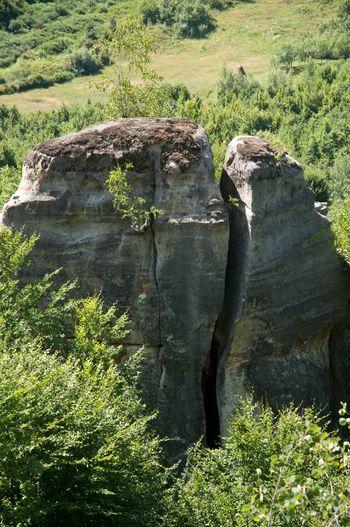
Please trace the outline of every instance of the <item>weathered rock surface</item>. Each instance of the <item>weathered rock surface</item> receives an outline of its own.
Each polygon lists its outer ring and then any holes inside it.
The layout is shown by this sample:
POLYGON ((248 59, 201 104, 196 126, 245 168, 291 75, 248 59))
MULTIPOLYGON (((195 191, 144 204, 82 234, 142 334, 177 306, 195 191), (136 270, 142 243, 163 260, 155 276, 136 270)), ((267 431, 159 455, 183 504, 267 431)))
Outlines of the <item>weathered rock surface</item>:
MULTIPOLYGON (((339 320, 344 318, 350 289, 339 258, 333 247, 329 220, 315 210, 313 193, 306 185, 301 166, 285 153, 273 151, 267 142, 253 137, 238 137, 231 142, 227 151, 221 185, 224 198, 232 202, 230 214, 230 242, 225 303, 216 331, 218 371, 217 383, 218 403, 221 420, 221 431, 224 432, 237 395, 254 391, 256 397, 265 399, 276 408, 290 402, 306 405, 316 403, 319 408, 329 408, 330 396, 329 338, 332 330, 339 320)), ((333 338, 338 348, 333 354, 336 361, 335 369, 341 369, 339 356, 345 364, 349 359, 344 358, 343 333, 333 338)))
POLYGON ((238 137, 229 144, 220 190, 214 180, 212 153, 204 130, 190 121, 161 119, 122 119, 94 126, 63 138, 38 145, 25 161, 20 188, 3 209, 2 224, 41 236, 34 250, 29 279, 61 267, 63 280, 78 278, 79 294, 100 291, 107 305, 117 302, 122 310, 128 309, 133 329, 124 343, 128 351, 144 346, 147 360, 143 380, 144 397, 151 406, 158 409, 157 430, 171 440, 167 444, 169 458, 174 459, 205 432, 208 444, 214 444, 220 432, 225 434, 229 417, 239 396, 252 392, 276 408, 291 402, 304 405, 315 403, 321 409, 332 408, 340 400, 350 400, 350 335, 347 305, 350 295, 349 280, 333 247, 329 220, 315 208, 313 192, 307 188, 300 165, 285 153, 274 151, 267 142, 253 137, 238 137), (112 168, 132 163, 128 179, 135 195, 144 198, 146 207, 154 206, 164 212, 139 231, 113 207, 113 199, 104 185, 112 168))
POLYGON ((204 434, 205 418, 201 383, 203 365, 210 348, 215 323, 223 303, 228 243, 228 220, 219 189, 215 181, 211 150, 204 130, 190 121, 159 119, 122 119, 90 127, 61 139, 49 141, 37 146, 25 161, 22 180, 18 191, 3 209, 2 224, 24 230, 27 234, 38 233, 40 237, 33 254, 32 276, 39 276, 58 267, 62 268, 62 280, 78 278, 79 290, 84 294, 100 290, 107 305, 117 302, 121 309, 128 309, 133 328, 127 342, 130 347, 146 346, 147 370, 144 376, 144 393, 149 403, 159 409, 158 431, 173 440, 173 456, 204 434), (123 219, 113 206, 112 197, 104 185, 110 172, 118 163, 122 166, 130 162, 133 167, 127 178, 135 194, 145 199, 148 208, 153 204, 164 213, 152 221, 150 226, 141 232, 133 229, 128 219, 123 219))

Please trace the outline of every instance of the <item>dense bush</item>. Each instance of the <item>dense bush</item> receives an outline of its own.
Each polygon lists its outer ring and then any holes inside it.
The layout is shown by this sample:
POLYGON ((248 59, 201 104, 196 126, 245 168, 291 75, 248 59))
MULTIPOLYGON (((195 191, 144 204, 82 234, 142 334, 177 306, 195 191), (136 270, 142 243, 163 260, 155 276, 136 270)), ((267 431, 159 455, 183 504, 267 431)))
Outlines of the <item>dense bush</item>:
POLYGON ((98 72, 102 67, 102 63, 95 54, 93 54, 88 48, 84 47, 76 51, 71 55, 70 60, 71 67, 76 74, 81 75, 85 75, 92 74, 98 72))
POLYGON ((291 70, 294 63, 303 63, 312 59, 325 60, 331 60, 348 59, 350 56, 350 13, 348 5, 348 0, 341 0, 337 2, 338 4, 338 14, 329 23, 321 25, 312 36, 297 43, 282 45, 272 61, 276 64, 291 70))
POLYGON ((51 84, 66 82, 70 80, 74 77, 73 71, 67 66, 68 60, 55 61, 47 59, 26 60, 22 59, 6 71, 6 83, 0 86, 0 93, 11 93, 15 91, 24 91, 30 89, 47 87, 53 85, 51 84))
MULTIPOLYGON (((79 68, 71 70, 69 58, 71 54, 76 54, 76 50, 86 47, 90 48, 98 36, 106 31, 112 12, 119 11, 119 0, 113 0, 102 7, 98 1, 92 0, 77 0, 73 3, 68 0, 57 0, 32 2, 12 0, 3 0, 5 6, 12 4, 22 6, 16 16, 7 23, 1 24, 3 20, 0 14, 0 69, 4 68, 0 75, 7 80, 13 74, 22 80, 19 84, 10 80, 7 92, 49 86, 57 82, 65 82, 74 76, 79 75, 79 68), (48 59, 48 75, 45 74, 46 66, 39 63, 37 59, 48 59), (21 60, 18 68, 16 62, 20 59, 26 59, 26 64, 21 60), (56 55, 55 60, 50 59, 50 55, 56 55), (54 74, 54 69, 60 69, 59 73, 54 74), (30 77, 30 81, 26 82, 24 77, 30 77), (25 73, 21 74, 22 67, 26 69, 25 73)), ((96 71, 97 63, 96 58, 93 65, 89 59, 90 66, 96 71)), ((137 9, 131 4, 128 9, 131 13, 137 9)), ((0 0, 0 12, 2 5, 0 0)), ((83 75, 86 69, 84 65, 83 75)))
POLYGON ((350 264, 350 193, 344 200, 340 201, 335 201, 332 205, 330 212, 330 217, 332 221, 332 224, 336 239, 336 244, 339 252, 343 257, 348 264, 350 264))
POLYGON ((146 0, 141 7, 141 12, 145 23, 154 23, 159 22, 173 28, 175 34, 181 38, 198 38, 206 35, 215 29, 215 21, 206 3, 195 0, 190 3, 185 0, 146 0))
POLYGON ((215 29, 216 25, 213 17, 206 6, 199 0, 190 3, 180 4, 177 8, 173 26, 174 28, 175 34, 181 38, 199 38, 206 35, 215 29))
POLYGON ((350 472, 349 443, 342 445, 340 439, 326 430, 322 421, 309 410, 299 414, 291 408, 281 411, 277 418, 270 409, 246 402, 233 417, 224 446, 216 450, 205 450, 198 445, 190 451, 185 471, 174 487, 171 502, 173 506, 167 525, 175 527, 198 527, 204 525, 208 527, 251 527, 255 525, 262 527, 322 527, 334 525, 349 526, 350 488, 350 472))
POLYGON ((0 233, 0 343, 0 525, 56 526, 141 526, 160 525, 160 519, 164 511, 164 471, 160 464, 159 442, 148 429, 150 419, 140 401, 135 385, 139 363, 132 359, 120 366, 116 366, 113 360, 120 350, 110 345, 110 339, 120 339, 124 334, 125 316, 118 319, 114 309, 104 312, 100 299, 94 297, 81 302, 69 300, 69 286, 54 290, 49 276, 23 288, 19 287, 18 276, 35 241, 6 230, 0 233), (66 326, 71 329, 70 338, 63 342, 55 337, 66 326))
POLYGON ((11 20, 11 19, 15 18, 22 12, 23 8, 23 0, 0 0, 0 27, 6 28, 11 20))

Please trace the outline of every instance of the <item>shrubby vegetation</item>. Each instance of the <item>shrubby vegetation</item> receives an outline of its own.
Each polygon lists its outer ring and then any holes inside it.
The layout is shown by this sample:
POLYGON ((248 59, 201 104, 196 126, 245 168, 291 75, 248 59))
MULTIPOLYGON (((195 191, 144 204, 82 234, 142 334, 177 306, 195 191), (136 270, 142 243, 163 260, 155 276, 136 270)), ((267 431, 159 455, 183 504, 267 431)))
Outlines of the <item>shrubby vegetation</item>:
MULTIPOLYGON (((81 300, 74 299, 74 283, 56 287, 57 272, 23 287, 19 280, 36 240, 4 229, 0 235, 0 525, 50 526, 55 525, 89 526, 230 527, 314 527, 349 526, 350 505, 350 444, 329 431, 328 423, 310 410, 303 412, 288 407, 275 416, 271 410, 246 400, 233 416, 225 442, 220 449, 208 450, 198 443, 190 450, 186 466, 181 475, 162 466, 161 442, 150 430, 151 417, 138 396, 138 374, 142 364, 142 354, 121 363, 121 349, 115 344, 125 337, 127 317, 113 308, 106 310, 98 296, 81 300)), ((109 95, 107 104, 91 104, 24 116, 14 108, 0 106, 0 197, 1 205, 17 187, 23 158, 35 143, 79 129, 103 119, 124 116, 185 116, 205 125, 212 141, 218 175, 228 141, 236 134, 261 134, 287 148, 306 167, 306 175, 318 198, 330 201, 330 214, 340 254, 350 263, 350 194, 349 63, 342 59, 323 62, 311 57, 296 70, 293 56, 288 71, 275 70, 265 82, 224 70, 215 92, 206 100, 193 96, 182 86, 170 86, 153 72, 149 58, 155 43, 139 21, 128 20, 113 26, 100 42, 100 59, 90 45, 96 38, 94 25, 87 32, 88 43, 79 43, 71 63, 77 71, 88 73, 107 54, 118 68, 103 87, 109 95)), ((140 203, 132 201, 126 176, 120 168, 111 174, 110 187, 119 200, 117 204, 130 219, 140 203)), ((348 30, 347 2, 343 2, 342 35, 348 30)), ((340 410, 340 424, 349 427, 350 421, 345 408, 340 410)), ((46 44, 62 51, 65 36, 46 44)), ((209 6, 217 10, 233 3, 213 0, 209 6)), ((25 4, 15 2, 7 4, 19 8, 25 4)))
POLYGON ((329 23, 323 24, 318 28, 314 36, 305 40, 291 44, 282 45, 274 60, 275 64, 282 66, 289 70, 295 65, 301 64, 311 60, 331 60, 348 59, 350 56, 350 9, 349 0, 340 0, 338 3, 338 9, 337 16, 332 19, 329 23))
MULTIPOLYGON (((1 427, 0 458, 0 524, 5 525, 49 526, 53 525, 149 527, 251 526, 256 524, 267 527, 310 527, 347 526, 350 506, 350 445, 327 430, 327 424, 310 409, 301 413, 289 407, 275 416, 272 411, 247 400, 233 415, 224 446, 215 450, 204 449, 199 442, 191 449, 183 474, 162 466, 161 443, 148 426, 152 418, 139 399, 137 384, 142 355, 120 363, 121 348, 111 343, 120 341, 125 335, 126 315, 118 317, 115 308, 104 310, 101 300, 97 296, 80 300, 72 299, 73 284, 54 287, 53 274, 24 287, 20 286, 19 278, 36 240, 4 229, 0 234, 0 423, 1 427)), ((344 407, 340 411, 340 424, 349 426, 350 420, 344 407)))
POLYGON ((160 444, 147 426, 151 418, 140 401, 136 385, 139 366, 138 356, 118 366, 115 361, 122 351, 110 342, 119 342, 125 335, 126 316, 117 317, 115 307, 105 311, 99 298, 93 297, 79 301, 71 299, 73 284, 67 284, 58 289, 53 287, 52 274, 24 287, 20 286, 19 273, 28 262, 28 256, 35 240, 4 229, 0 234, 0 423, 1 427, 0 456, 0 524, 6 526, 14 525, 43 526, 53 525, 106 526, 112 525, 141 526, 160 525, 160 519, 165 510, 164 484, 165 472, 160 463, 160 444))
POLYGON ((0 0, 0 95, 66 82, 77 76, 97 73, 109 60, 108 56, 100 60, 93 50, 95 43, 111 29, 116 28, 127 13, 133 17, 139 11, 146 22, 161 23, 170 28, 178 38, 198 38, 206 35, 215 29, 216 24, 212 9, 225 9, 245 0, 210 0, 189 2, 185 0, 140 0, 126 4, 123 0, 78 0, 73 3, 68 0, 35 1, 27 0, 0 0))
POLYGON ((180 38, 200 38, 206 36, 216 28, 216 22, 213 14, 211 10, 214 9, 222 10, 236 5, 243 2, 255 1, 253 0, 195 0, 191 3, 186 0, 143 0, 140 8, 144 23, 160 23, 172 29, 173 33, 180 38))
POLYGON ((276 418, 271 410, 246 400, 231 421, 227 439, 222 449, 206 450, 198 445, 191 449, 185 470, 172 489, 173 505, 169 526, 197 527, 203 525, 210 527, 251 527, 255 525, 262 527, 324 527, 349 525, 350 459, 349 443, 342 443, 334 434, 327 432, 323 422, 310 409, 299 415, 292 407, 282 410, 276 418))
POLYGON ((203 37, 215 29, 215 19, 210 11, 207 3, 202 1, 196 0, 190 3, 185 0, 146 0, 141 8, 143 19, 145 23, 162 23, 172 28, 174 33, 181 38, 194 38, 203 37))
MULTIPOLYGON (((36 87, 46 87, 56 83, 62 83, 76 76, 96 73, 103 65, 92 50, 96 40, 104 34, 120 15, 118 11, 123 9, 123 3, 119 0, 109 0, 102 3, 97 0, 78 0, 73 3, 68 0, 39 1, 13 0, 3 0, 0 4, 0 64, 2 82, 0 86, 0 93, 8 93, 30 89, 36 87)), ((135 11, 135 7, 129 6, 129 12, 135 11)))

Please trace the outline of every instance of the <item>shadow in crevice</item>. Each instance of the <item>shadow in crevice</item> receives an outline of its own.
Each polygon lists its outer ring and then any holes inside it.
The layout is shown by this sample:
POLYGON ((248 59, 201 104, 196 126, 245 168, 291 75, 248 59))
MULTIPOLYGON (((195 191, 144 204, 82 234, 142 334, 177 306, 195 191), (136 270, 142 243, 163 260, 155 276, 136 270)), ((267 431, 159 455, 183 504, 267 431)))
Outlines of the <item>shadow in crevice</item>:
POLYGON ((224 377, 221 367, 224 359, 232 345, 235 325, 241 312, 245 287, 245 271, 247 263, 249 232, 244 203, 240 200, 238 192, 232 180, 223 169, 220 185, 221 193, 229 211, 229 241, 223 306, 216 323, 212 339, 211 348, 206 358, 202 373, 202 385, 206 423, 206 443, 208 447, 213 448, 220 446, 220 436, 221 430, 220 415, 221 411, 220 404, 220 394, 223 387, 224 377))
POLYGON ((216 448, 220 446, 220 420, 217 399, 216 387, 217 380, 218 358, 220 346, 214 331, 211 347, 204 364, 202 372, 202 386, 206 424, 206 435, 205 433, 206 446, 210 448, 216 448))

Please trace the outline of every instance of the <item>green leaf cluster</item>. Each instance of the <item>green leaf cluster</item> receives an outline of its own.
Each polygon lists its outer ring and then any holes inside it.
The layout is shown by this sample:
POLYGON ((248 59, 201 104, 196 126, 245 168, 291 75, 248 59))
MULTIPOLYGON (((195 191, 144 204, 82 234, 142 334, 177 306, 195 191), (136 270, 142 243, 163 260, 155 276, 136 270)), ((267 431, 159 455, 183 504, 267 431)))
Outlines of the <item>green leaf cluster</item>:
POLYGON ((349 444, 341 442, 336 435, 327 431, 323 421, 310 409, 300 413, 292 408, 283 409, 276 417, 272 411, 248 400, 242 403, 241 408, 233 415, 225 442, 222 448, 215 450, 205 450, 198 444, 190 451, 186 468, 172 490, 173 509, 170 514, 169 525, 176 526, 197 527, 202 524, 211 527, 252 527, 256 524, 260 527, 308 527, 349 526, 350 482, 349 444))
POLYGON ((128 170, 130 174, 133 165, 127 164, 124 171, 119 164, 110 174, 107 182, 107 186, 112 195, 115 208, 121 214, 122 218, 126 218, 130 219, 133 227, 137 230, 143 230, 148 227, 152 218, 162 215, 162 211, 157 209, 153 203, 149 208, 145 207, 146 201, 145 199, 134 195, 132 187, 128 180, 128 170))
POLYGON ((116 307, 104 310, 100 297, 96 296, 82 300, 71 300, 72 284, 54 287, 52 274, 26 285, 20 283, 21 270, 30 270, 28 257, 36 239, 3 229, 0 236, 0 525, 47 526, 142 526, 159 525, 165 511, 164 490, 165 472, 160 463, 160 442, 150 430, 149 424, 153 417, 147 413, 136 388, 140 364, 139 357, 124 360, 122 365, 120 343, 126 335, 127 315, 117 316, 116 307))

